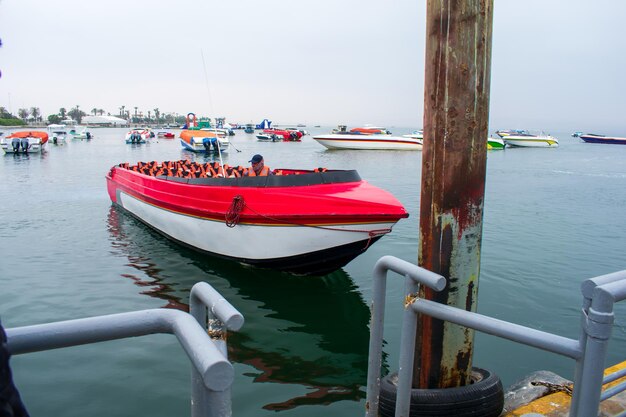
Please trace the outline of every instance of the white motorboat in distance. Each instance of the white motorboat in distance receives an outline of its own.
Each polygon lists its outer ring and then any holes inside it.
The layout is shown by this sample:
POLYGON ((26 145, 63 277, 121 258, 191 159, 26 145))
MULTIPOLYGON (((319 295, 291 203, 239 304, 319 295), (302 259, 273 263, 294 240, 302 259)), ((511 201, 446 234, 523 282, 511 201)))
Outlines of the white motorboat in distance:
POLYGON ((507 147, 549 147, 553 148, 558 147, 559 144, 558 139, 550 135, 513 134, 502 137, 507 147))
POLYGON ((366 127, 362 128, 354 128, 349 131, 345 130, 345 126, 340 126, 340 129, 334 129, 332 134, 319 135, 313 136, 313 139, 324 146, 329 149, 346 149, 369 150, 421 150, 423 143, 422 139, 399 136, 394 136, 387 130, 383 128, 366 127))

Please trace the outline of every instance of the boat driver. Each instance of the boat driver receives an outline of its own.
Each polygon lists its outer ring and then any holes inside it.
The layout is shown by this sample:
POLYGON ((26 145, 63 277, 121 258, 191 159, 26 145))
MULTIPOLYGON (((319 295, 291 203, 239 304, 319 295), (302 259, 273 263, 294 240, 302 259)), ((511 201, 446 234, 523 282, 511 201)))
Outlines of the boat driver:
POLYGON ((253 177, 254 176, 264 176, 273 175, 273 172, 271 172, 270 168, 264 165, 264 161, 263 156, 259 154, 255 154, 249 162, 251 163, 251 167, 246 171, 245 175, 253 177))

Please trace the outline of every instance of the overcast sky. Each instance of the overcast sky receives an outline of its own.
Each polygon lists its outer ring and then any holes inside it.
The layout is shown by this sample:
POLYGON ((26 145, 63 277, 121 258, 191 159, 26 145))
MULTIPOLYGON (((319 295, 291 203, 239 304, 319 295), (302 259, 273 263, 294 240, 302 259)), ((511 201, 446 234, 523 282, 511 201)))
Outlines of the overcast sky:
MULTIPOLYGON (((116 115, 123 104, 130 110, 172 112, 226 117, 228 121, 243 123, 269 118, 276 123, 339 124, 359 125, 367 123, 398 127, 422 127, 426 0, 175 0, 0 0, 0 71, 0 104, 15 113, 22 107, 39 107, 44 116, 79 105, 85 113, 96 107, 116 115)), ((495 0, 494 17, 490 128, 523 128, 568 131, 582 130, 626 136, 626 0, 495 0)))

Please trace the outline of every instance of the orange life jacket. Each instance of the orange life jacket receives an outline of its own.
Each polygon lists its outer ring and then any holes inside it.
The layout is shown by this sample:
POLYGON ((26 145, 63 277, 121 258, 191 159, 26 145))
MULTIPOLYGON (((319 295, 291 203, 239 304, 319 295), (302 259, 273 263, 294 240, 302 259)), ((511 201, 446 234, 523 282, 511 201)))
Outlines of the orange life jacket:
POLYGON ((268 166, 264 166, 261 171, 258 175, 256 173, 252 167, 248 168, 248 176, 252 177, 256 176, 268 176, 270 172, 270 168, 268 166))

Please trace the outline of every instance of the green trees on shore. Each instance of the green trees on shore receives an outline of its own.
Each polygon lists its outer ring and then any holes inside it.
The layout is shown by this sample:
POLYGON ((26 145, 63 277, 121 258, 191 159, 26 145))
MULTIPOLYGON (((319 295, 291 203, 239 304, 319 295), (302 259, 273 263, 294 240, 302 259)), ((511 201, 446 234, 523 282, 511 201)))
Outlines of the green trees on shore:
MULTIPOLYGON (((17 116, 12 114, 5 107, 0 107, 0 126, 13 126, 42 123, 45 121, 49 124, 58 124, 63 122, 63 120, 72 119, 80 124, 83 118, 88 114, 81 110, 79 105, 69 108, 61 107, 57 113, 49 114, 44 120, 39 107, 22 108, 18 109, 17 116)), ((127 120, 131 123, 136 124, 181 124, 185 123, 185 116, 177 113, 162 113, 158 107, 148 110, 144 113, 138 106, 128 107, 123 105, 118 108, 119 112, 114 116, 127 120), (127 108, 133 109, 132 113, 127 108)), ((95 107, 91 109, 90 113, 94 115, 113 115, 102 108, 95 107)))
POLYGON ((25 121, 21 120, 17 117, 12 114, 4 107, 0 107, 0 126, 8 126, 25 125, 26 123, 25 121))

